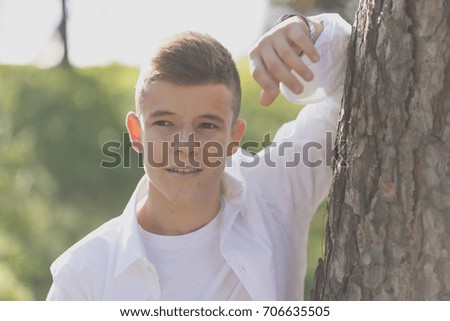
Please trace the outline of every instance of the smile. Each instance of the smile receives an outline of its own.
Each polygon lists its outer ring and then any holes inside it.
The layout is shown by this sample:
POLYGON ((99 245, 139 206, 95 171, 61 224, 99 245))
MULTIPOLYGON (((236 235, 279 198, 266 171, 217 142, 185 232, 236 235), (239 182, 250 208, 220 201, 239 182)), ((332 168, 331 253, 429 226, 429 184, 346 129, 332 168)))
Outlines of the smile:
POLYGON ((182 169, 173 168, 169 169, 166 169, 170 172, 178 173, 182 173, 184 174, 200 172, 202 170, 198 169, 182 169))

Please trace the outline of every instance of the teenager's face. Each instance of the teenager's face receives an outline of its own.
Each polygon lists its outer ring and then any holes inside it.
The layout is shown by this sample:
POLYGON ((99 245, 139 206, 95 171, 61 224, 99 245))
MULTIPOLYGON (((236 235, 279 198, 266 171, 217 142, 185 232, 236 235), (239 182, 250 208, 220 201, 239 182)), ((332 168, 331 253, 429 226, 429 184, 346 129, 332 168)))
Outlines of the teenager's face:
POLYGON ((141 139, 143 149, 146 172, 151 181, 151 187, 156 193, 160 193, 170 201, 182 204, 199 201, 209 195, 218 195, 221 180, 226 163, 226 157, 232 153, 232 147, 237 146, 242 136, 244 128, 243 120, 233 121, 232 98, 232 92, 225 85, 213 84, 182 86, 163 81, 156 81, 149 86, 145 97, 140 107, 141 139))

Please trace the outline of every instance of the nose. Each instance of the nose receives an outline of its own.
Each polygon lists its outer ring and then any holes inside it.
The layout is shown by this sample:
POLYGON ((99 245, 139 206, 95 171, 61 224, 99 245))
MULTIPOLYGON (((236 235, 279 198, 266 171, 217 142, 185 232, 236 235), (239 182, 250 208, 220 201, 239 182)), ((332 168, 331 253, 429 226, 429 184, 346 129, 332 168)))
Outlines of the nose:
POLYGON ((195 152, 194 151, 195 149, 200 147, 200 142, 196 141, 194 132, 190 131, 180 131, 174 135, 170 146, 176 150, 182 150, 187 153, 195 152))
POLYGON ((199 168, 201 163, 195 159, 195 155, 198 154, 201 145, 199 141, 196 140, 194 132, 185 130, 179 132, 174 135, 171 145, 174 151, 174 160, 176 165, 180 167, 190 167, 199 168))

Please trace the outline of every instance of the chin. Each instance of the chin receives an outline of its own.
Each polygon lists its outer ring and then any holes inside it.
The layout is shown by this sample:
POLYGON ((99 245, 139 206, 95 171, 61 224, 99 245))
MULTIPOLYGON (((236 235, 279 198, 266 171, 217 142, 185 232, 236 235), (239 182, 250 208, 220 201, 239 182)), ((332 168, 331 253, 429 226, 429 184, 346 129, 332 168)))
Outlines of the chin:
POLYGON ((179 191, 171 191, 168 196, 166 193, 166 198, 171 202, 175 204, 182 205, 187 205, 185 206, 192 204, 197 203, 203 198, 206 193, 196 192, 198 191, 186 190, 181 190, 179 191))
POLYGON ((210 201, 215 197, 220 194, 220 178, 218 175, 211 177, 198 176, 194 178, 171 174, 167 176, 154 176, 150 181, 153 194, 156 198, 162 197, 171 203, 183 206, 196 205, 210 201))

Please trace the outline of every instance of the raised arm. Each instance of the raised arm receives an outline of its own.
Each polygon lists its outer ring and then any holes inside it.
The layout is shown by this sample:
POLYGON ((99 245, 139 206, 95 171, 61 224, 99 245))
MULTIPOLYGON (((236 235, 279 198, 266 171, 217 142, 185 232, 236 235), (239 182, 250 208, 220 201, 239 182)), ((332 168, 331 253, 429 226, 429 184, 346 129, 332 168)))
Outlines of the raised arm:
POLYGON ((255 47, 250 57, 255 78, 261 85, 263 90, 261 100, 262 104, 270 104, 279 92, 280 81, 284 83, 280 86, 283 93, 290 101, 304 106, 296 119, 282 126, 274 139, 273 146, 262 151, 257 155, 262 160, 255 178, 267 196, 283 200, 284 209, 280 209, 277 213, 287 213, 309 217, 313 214, 319 204, 326 196, 331 183, 331 160, 334 155, 333 148, 339 110, 343 89, 346 64, 346 52, 351 31, 351 26, 336 14, 324 14, 308 18, 323 27, 320 34, 315 40, 314 46, 315 50, 311 50, 312 42, 307 37, 306 24, 299 18, 292 17, 281 23, 265 34, 255 47), (291 86, 281 77, 302 81, 304 87, 301 94, 282 86, 291 86), (291 28, 296 29, 295 25, 301 28, 302 39, 297 46, 289 38, 291 28), (307 82, 307 66, 315 72, 313 80, 307 82), (301 62, 296 70, 293 65, 291 52, 295 52, 295 60, 301 62), (314 53, 320 54, 320 61, 312 62, 314 53), (306 56, 298 57, 300 44, 306 56), (283 47, 280 43, 284 44, 284 51, 278 48, 283 47), (281 67, 282 72, 274 70, 281 67), (265 52, 272 52, 271 56, 265 52), (275 62, 268 63, 270 59, 275 62))

